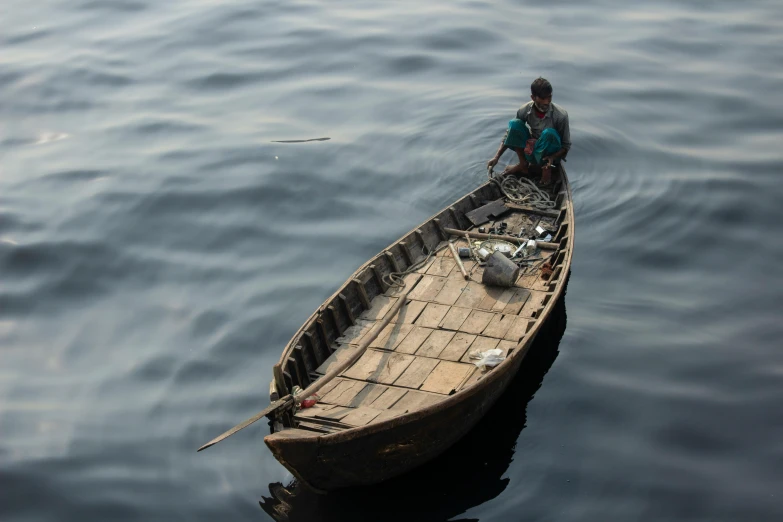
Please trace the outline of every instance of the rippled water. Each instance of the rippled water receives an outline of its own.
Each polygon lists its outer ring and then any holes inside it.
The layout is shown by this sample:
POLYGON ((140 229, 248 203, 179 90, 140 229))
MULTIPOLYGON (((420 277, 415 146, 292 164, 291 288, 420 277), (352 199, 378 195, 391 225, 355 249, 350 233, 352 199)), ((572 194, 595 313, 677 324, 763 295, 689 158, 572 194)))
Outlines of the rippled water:
POLYGON ((783 519, 783 382, 780 202, 783 197, 783 6, 778 2, 662 2, 651 6, 616 2, 302 2, 99 0, 10 1, 0 4, 0 520, 270 520, 269 513, 301 520, 636 520, 751 521, 783 519), (194 448, 266 405, 272 363, 297 327, 364 260, 479 183, 506 125, 538 74, 553 81, 556 102, 570 113, 573 145, 567 164, 577 204, 576 249, 566 302, 567 328, 540 342, 539 356, 485 422, 456 448, 418 474, 366 492, 318 499, 299 492, 260 441, 268 428, 260 424, 199 455, 194 448))

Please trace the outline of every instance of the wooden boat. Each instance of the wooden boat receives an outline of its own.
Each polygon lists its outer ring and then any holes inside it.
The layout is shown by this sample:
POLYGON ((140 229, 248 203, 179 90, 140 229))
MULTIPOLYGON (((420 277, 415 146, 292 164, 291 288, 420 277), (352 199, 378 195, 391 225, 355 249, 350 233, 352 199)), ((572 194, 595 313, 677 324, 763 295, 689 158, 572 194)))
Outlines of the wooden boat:
POLYGON ((560 168, 550 195, 555 202, 554 211, 536 210, 506 202, 508 211, 481 226, 492 227, 497 222, 506 222, 510 233, 545 223, 554 236, 539 252, 548 266, 543 271, 540 264, 523 273, 511 288, 482 285, 482 268, 467 260, 463 263, 471 278, 466 281, 447 242, 467 247, 466 230, 472 239, 480 238, 474 212, 505 196, 497 183, 490 181, 435 215, 362 265, 345 283, 314 312, 288 343, 274 368, 269 397, 272 401, 291 393, 295 386, 306 388, 351 356, 368 333, 381 331, 358 360, 320 390, 316 406, 275 414, 272 433, 263 439, 274 455, 301 483, 319 492, 379 482, 413 469, 441 453, 470 430, 502 393, 517 372, 536 334, 563 292, 571 263, 574 240, 574 214, 570 187, 564 170, 560 168), (500 347, 506 359, 484 373, 470 359, 471 353, 500 347), (390 286, 388 274, 404 272, 411 267, 416 268, 405 276, 405 288, 390 286), (378 326, 390 318, 393 306, 403 292, 408 292, 406 302, 382 331, 378 326))

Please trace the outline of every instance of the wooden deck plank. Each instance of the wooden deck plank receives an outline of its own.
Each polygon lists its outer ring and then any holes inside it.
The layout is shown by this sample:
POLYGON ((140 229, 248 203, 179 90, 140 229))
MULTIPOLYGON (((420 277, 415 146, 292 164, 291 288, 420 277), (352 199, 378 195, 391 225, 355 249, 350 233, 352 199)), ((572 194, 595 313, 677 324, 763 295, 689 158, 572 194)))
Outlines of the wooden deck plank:
POLYGON ((441 397, 431 393, 424 393, 412 390, 408 390, 403 397, 395 403, 392 409, 410 412, 418 410, 440 401, 441 397))
POLYGON ((355 408, 342 407, 338 406, 328 411, 317 414, 312 418, 316 419, 320 418, 335 421, 339 421, 345 417, 352 412, 355 408))
POLYGON ((492 310, 497 301, 509 290, 505 288, 495 287, 488 287, 486 290, 486 295, 476 307, 476 308, 484 310, 492 310))
POLYGON ((476 335, 458 332, 439 355, 439 359, 454 361, 459 361, 469 348, 477 336, 476 335))
POLYGON ((547 293, 533 290, 528 291, 531 293, 530 297, 518 313, 518 315, 526 317, 532 317, 533 313, 543 306, 543 300, 547 293))
POLYGON ((360 339, 369 332, 376 322, 372 321, 359 319, 356 324, 348 328, 344 331, 342 336, 339 337, 335 340, 340 344, 358 344, 360 339))
POLYGON ((416 355, 423 357, 428 357, 437 358, 454 336, 456 332, 444 330, 434 330, 416 352, 416 355))
POLYGON ((337 386, 328 393, 321 397, 321 401, 328 404, 332 404, 346 407, 351 406, 353 399, 368 385, 365 382, 355 381, 347 379, 343 379, 337 386))
POLYGON ((478 367, 475 367, 472 373, 468 377, 460 386, 458 391, 462 390, 471 386, 480 380, 484 373, 482 373, 478 367))
POLYGON ((514 341, 503 340, 498 343, 499 344, 495 347, 503 350, 503 354, 507 357, 512 349, 515 349, 518 343, 514 341))
POLYGON ((473 310, 465 321, 460 327, 460 331, 468 333, 479 334, 486 328, 495 314, 490 313, 477 310, 473 310))
POLYGON ((515 342, 515 343, 522 339, 526 333, 528 324, 530 320, 524 317, 516 316, 514 322, 504 336, 504 339, 515 342))
MULTIPOLYGON (((425 263, 414 271, 415 273, 424 274, 427 272, 434 262, 436 258, 437 257, 433 255, 428 259, 426 263, 425 263)), ((417 261, 418 263, 418 258, 417 261)))
POLYGON ((415 358, 413 356, 392 352, 386 352, 368 349, 353 366, 344 372, 343 375, 349 378, 372 383, 392 384, 415 358))
POLYGON ((448 394, 458 386, 472 370, 471 365, 448 361, 440 361, 439 363, 421 386, 421 391, 428 391, 437 393, 448 394))
POLYGON ((323 375, 327 373, 329 369, 345 361, 357 347, 354 345, 342 345, 334 352, 316 369, 316 373, 323 375))
POLYGON ((504 338, 506 334, 512 326, 517 318, 517 316, 513 315, 495 314, 493 318, 490 321, 488 325, 481 333, 483 336, 499 338, 500 339, 504 338))
POLYGON ((394 410, 383 410, 380 415, 373 419, 372 423, 377 423, 399 416, 402 412, 394 410))
POLYGON ((518 288, 513 295, 506 306, 504 307, 503 312, 505 314, 514 315, 518 315, 523 306, 530 296, 530 290, 522 288, 518 288))
POLYGON ((478 307, 478 306, 487 295, 487 288, 483 285, 474 281, 469 281, 468 286, 463 291, 461 295, 455 303, 455 306, 473 309, 478 307))
POLYGON ((450 306, 433 303, 429 303, 419 317, 415 320, 415 325, 432 328, 437 328, 441 321, 449 310, 450 306))
POLYGON ((426 273, 429 275, 439 276, 440 277, 448 277, 449 273, 456 267, 455 261, 451 257, 447 257, 436 257, 434 261, 428 269, 426 273))
POLYGON ((439 327, 444 329, 457 331, 471 312, 471 309, 457 307, 453 305, 449 310, 440 323, 439 327))
POLYGON ((471 345, 469 351, 465 353, 461 359, 462 362, 467 363, 473 363, 474 359, 471 359, 471 355, 476 353, 483 352, 496 348, 500 341, 499 339, 479 336, 471 345))
POLYGON ((423 301, 431 301, 441 290, 447 280, 445 278, 428 275, 424 275, 421 280, 409 294, 409 299, 423 301))
POLYGON ((409 388, 418 389, 432 371, 438 364, 438 360, 425 357, 417 357, 393 384, 397 386, 409 388))
POLYGON ((394 350, 399 353, 412 354, 416 352, 421 345, 434 330, 433 329, 416 326, 394 350))
POLYGON ((378 398, 381 394, 385 392, 388 387, 380 384, 369 383, 354 397, 349 406, 353 407, 366 406, 370 404, 378 398))
POLYGON ((366 425, 381 414, 383 410, 374 409, 369 407, 363 406, 356 409, 340 420, 342 423, 357 427, 366 425))
POLYGON ((360 315, 360 319, 376 321, 383 317, 398 299, 395 297, 390 297, 383 295, 379 295, 371 300, 371 307, 360 315))
POLYGON ((377 348, 381 349, 392 350, 401 342, 414 327, 413 324, 391 323, 384 328, 384 329, 381 333, 370 345, 371 348, 377 348))
POLYGON ((377 409, 387 409, 392 408, 407 391, 407 389, 401 388, 388 387, 378 398, 368 405, 377 409))
POLYGON ((392 323, 412 324, 416 320, 428 303, 424 301, 411 300, 405 305, 399 311, 391 320, 392 323))
POLYGON ((459 279, 449 279, 445 284, 441 290, 433 300, 436 303, 448 305, 450 306, 455 304, 455 303, 461 295, 465 287, 467 287, 468 283, 463 277, 459 279))
POLYGON ((500 297, 497 298, 491 309, 492 311, 497 312, 502 312, 509 302, 513 296, 517 289, 515 288, 510 288, 504 290, 500 297))

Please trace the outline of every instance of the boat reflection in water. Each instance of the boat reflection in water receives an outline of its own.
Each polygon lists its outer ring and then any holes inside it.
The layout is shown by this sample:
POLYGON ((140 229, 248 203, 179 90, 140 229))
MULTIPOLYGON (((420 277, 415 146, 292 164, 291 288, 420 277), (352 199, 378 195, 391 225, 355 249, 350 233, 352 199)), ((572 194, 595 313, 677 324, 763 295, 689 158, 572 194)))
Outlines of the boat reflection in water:
POLYGON ((404 475, 373 486, 340 490, 324 495, 313 493, 294 481, 287 486, 277 482, 269 485, 270 496, 259 502, 262 509, 276 521, 309 521, 328 520, 355 521, 412 520, 412 509, 426 515, 427 521, 449 520, 471 508, 495 498, 508 486, 509 478, 502 478, 513 458, 516 442, 525 425, 527 405, 543 382, 544 377, 558 355, 559 344, 566 327, 565 290, 530 348, 516 376, 505 392, 477 425, 465 436, 440 456, 404 475))

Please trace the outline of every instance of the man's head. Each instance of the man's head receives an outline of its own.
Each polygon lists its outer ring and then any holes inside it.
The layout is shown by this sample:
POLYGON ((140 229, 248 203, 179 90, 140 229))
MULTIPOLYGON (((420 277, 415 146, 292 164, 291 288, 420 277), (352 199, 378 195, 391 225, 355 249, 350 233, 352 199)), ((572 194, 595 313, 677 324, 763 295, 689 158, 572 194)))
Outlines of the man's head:
POLYGON ((531 97, 537 109, 542 112, 547 112, 551 103, 553 90, 550 82, 542 77, 539 77, 531 83, 531 97))

